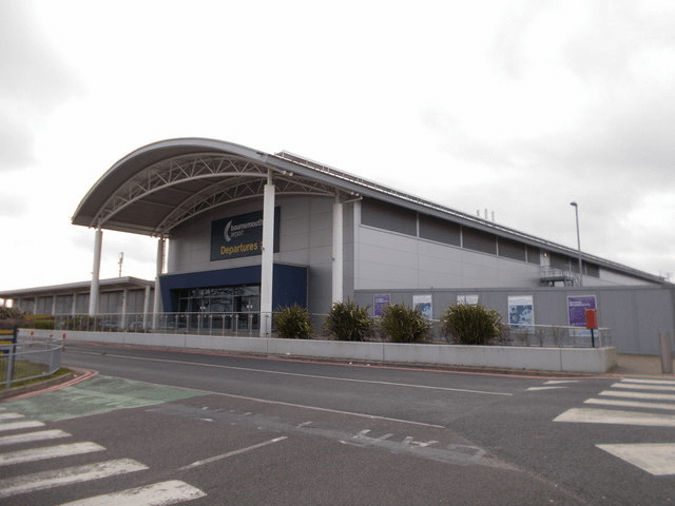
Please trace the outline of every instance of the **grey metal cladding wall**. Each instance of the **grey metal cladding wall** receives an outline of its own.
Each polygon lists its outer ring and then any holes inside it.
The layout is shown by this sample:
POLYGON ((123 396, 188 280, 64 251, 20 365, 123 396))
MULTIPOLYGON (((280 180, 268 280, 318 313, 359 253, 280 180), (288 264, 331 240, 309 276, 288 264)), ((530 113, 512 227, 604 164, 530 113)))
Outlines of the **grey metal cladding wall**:
POLYGON ((404 208, 380 201, 364 198, 361 205, 361 223, 369 226, 413 236, 417 236, 417 213, 404 208))
POLYGON ((463 245, 464 248, 485 253, 496 255, 497 253, 497 239, 495 235, 489 233, 466 227, 462 227, 463 245))
POLYGON ((500 256, 517 260, 526 261, 526 249, 525 244, 515 241, 500 237, 498 240, 499 256, 500 256))
POLYGON ((457 224, 431 216, 419 214, 419 232, 420 238, 439 242, 456 246, 461 246, 461 227, 457 224))
POLYGON ((529 246, 526 247, 527 251, 527 259, 528 263, 541 264, 541 253, 540 249, 532 246, 527 245, 529 246))
POLYGON ((559 288, 534 288, 530 289, 504 288, 487 289, 483 288, 442 290, 435 289, 401 290, 358 290, 355 295, 355 301, 362 306, 373 304, 373 296, 377 294, 391 294, 392 303, 402 303, 411 306, 413 294, 432 294, 433 318, 439 318, 443 311, 456 303, 458 295, 478 295, 481 306, 498 309, 504 318, 507 313, 509 296, 532 295, 535 309, 535 323, 542 325, 569 325, 567 301, 567 296, 596 295, 600 327, 612 329, 613 343, 619 353, 632 354, 659 355, 659 332, 665 331, 670 333, 672 340, 675 329, 675 297, 673 289, 668 288, 630 287, 563 287, 559 288))

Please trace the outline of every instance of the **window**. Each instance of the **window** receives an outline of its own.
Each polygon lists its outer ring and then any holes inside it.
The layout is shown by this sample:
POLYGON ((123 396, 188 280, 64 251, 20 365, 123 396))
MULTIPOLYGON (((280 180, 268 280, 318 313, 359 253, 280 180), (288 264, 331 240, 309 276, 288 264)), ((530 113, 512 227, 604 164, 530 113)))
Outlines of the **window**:
POLYGON ((362 201, 361 214, 361 224, 413 236, 417 236, 417 216, 415 212, 384 202, 371 199, 365 199, 362 201))

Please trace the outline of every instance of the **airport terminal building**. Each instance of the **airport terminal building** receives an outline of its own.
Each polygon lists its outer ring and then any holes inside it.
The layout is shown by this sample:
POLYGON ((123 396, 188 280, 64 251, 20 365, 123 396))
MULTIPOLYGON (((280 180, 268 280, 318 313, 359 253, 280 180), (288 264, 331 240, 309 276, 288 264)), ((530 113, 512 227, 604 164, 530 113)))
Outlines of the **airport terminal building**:
MULTIPOLYGON (((157 277, 152 288, 143 288, 145 312, 168 313, 190 312, 213 313, 249 311, 260 315, 259 327, 261 336, 270 332, 268 315, 277 308, 297 303, 317 314, 326 314, 334 301, 355 300, 377 313, 381 303, 430 301, 429 314, 436 319, 450 303, 468 299, 508 311, 508 297, 531 296, 539 317, 537 323, 567 325, 565 308, 556 311, 546 307, 553 292, 564 298, 576 294, 602 298, 601 293, 648 293, 671 294, 663 303, 668 310, 668 330, 673 328, 672 286, 662 278, 511 229, 475 215, 466 214, 286 152, 269 154, 231 143, 211 139, 191 138, 161 141, 138 149, 115 163, 86 194, 75 213, 72 223, 95 229, 94 275, 90 284, 87 311, 91 315, 102 313, 100 291, 106 285, 98 277, 104 229, 157 237, 157 277)), ((23 293, 23 300, 49 296, 50 286, 23 293)), ((0 297, 18 300, 22 294, 1 291, 0 297)), ((71 300, 72 310, 84 308, 71 300)), ((605 314, 605 323, 610 321, 610 309, 605 314)))

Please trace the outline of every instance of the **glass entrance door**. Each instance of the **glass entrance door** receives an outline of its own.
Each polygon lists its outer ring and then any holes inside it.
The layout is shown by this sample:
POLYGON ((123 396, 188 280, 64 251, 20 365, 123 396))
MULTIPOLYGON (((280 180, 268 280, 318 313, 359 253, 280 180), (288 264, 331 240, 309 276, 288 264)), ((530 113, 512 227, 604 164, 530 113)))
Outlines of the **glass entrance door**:
POLYGON ((253 287, 238 287, 235 289, 234 304, 234 310, 238 316, 238 330, 254 330, 259 329, 259 314, 260 308, 259 287, 255 286, 253 287))

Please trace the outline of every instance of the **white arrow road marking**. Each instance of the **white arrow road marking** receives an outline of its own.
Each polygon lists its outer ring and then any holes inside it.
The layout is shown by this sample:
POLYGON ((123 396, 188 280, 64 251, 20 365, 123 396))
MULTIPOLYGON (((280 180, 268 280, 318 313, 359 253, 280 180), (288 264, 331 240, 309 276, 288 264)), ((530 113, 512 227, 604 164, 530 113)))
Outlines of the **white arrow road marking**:
POLYGON ((595 446, 655 476, 660 476, 675 475, 675 444, 601 444, 595 446))
POLYGON ((129 506, 167 506, 181 502, 194 500, 206 496, 206 493, 182 481, 176 480, 168 481, 108 494, 101 495, 62 504, 59 506, 116 506, 120 505, 129 506))

